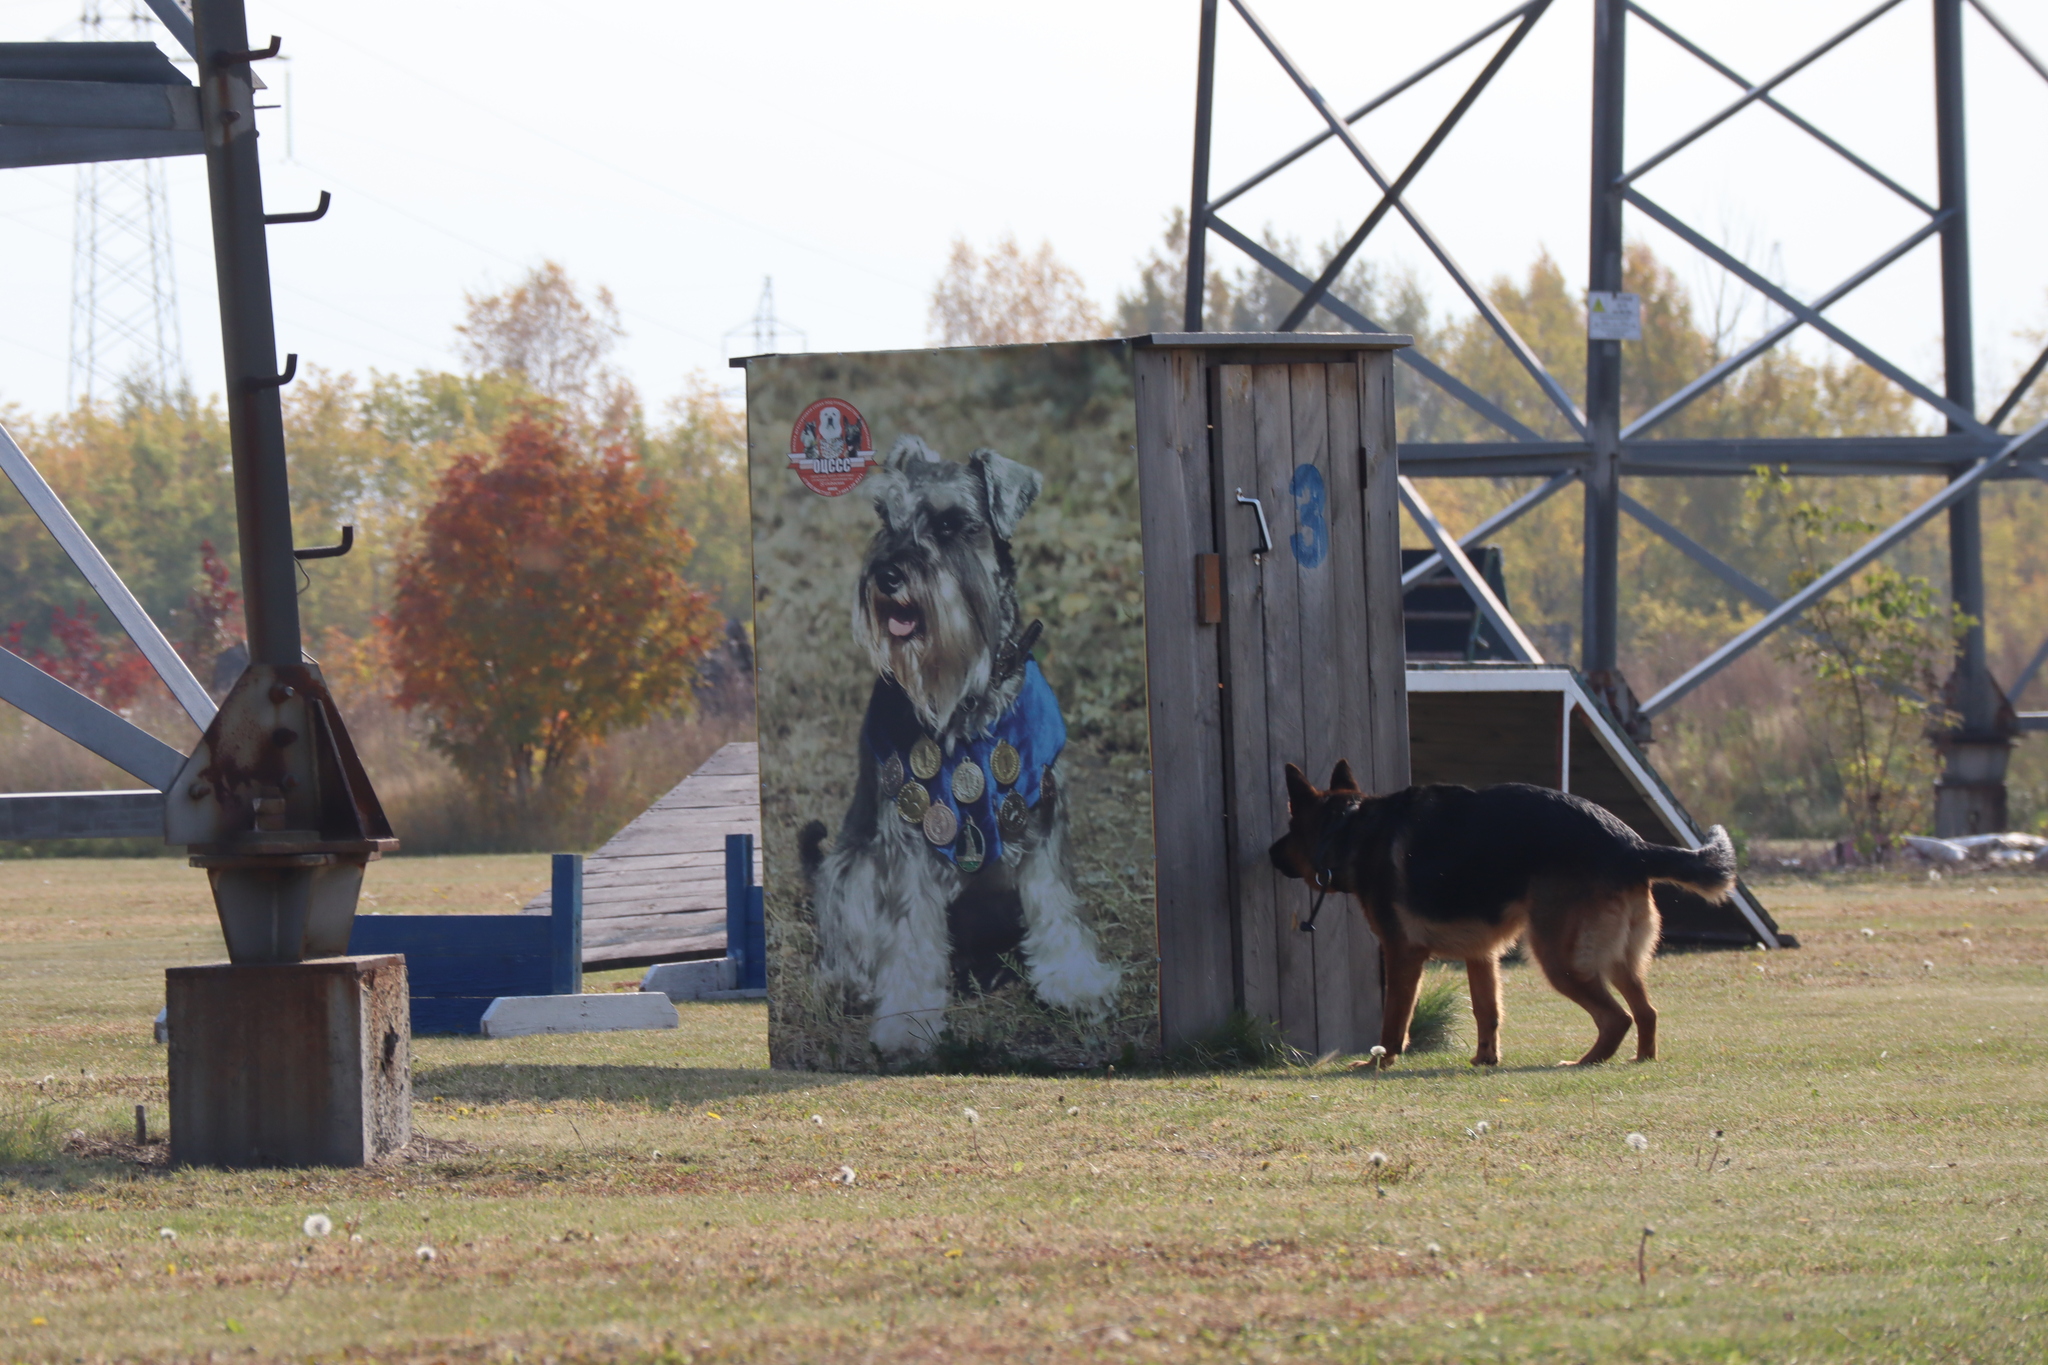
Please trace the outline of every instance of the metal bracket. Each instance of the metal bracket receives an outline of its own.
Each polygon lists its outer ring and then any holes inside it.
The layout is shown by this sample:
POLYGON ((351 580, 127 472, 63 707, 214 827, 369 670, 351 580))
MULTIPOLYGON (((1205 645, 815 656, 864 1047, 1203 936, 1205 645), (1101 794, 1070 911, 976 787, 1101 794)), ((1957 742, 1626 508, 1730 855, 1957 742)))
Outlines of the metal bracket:
POLYGON ((244 380, 245 388, 251 391, 258 391, 268 388, 280 388, 290 383, 295 375, 298 356, 294 353, 288 353, 284 370, 280 375, 266 378, 253 376, 244 380))
POLYGON ((318 221, 325 216, 330 206, 331 196, 328 191, 321 190, 317 207, 311 211, 296 213, 266 214, 264 220, 265 226, 318 221))
POLYGON ((281 37, 272 34, 269 45, 266 49, 236 52, 232 51, 217 51, 213 57, 213 64, 217 67, 230 65, 245 64, 277 57, 281 50, 281 37))
POLYGON ((1240 488, 1236 490, 1236 503, 1252 506, 1257 515, 1262 544, 1260 548, 1253 551, 1253 557, 1257 559, 1272 551, 1273 543, 1261 500, 1255 497, 1246 497, 1240 488))
POLYGON ((304 549, 295 549, 293 553, 296 560, 303 561, 316 559, 337 558, 345 555, 352 549, 355 530, 354 525, 343 525, 339 545, 304 549))

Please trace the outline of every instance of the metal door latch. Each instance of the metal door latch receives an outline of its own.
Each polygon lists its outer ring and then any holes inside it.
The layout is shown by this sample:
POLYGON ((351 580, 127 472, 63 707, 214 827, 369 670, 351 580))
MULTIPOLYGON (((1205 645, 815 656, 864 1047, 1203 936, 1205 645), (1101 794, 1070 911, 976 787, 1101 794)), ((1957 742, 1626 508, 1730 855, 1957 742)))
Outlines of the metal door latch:
POLYGON ((1236 501, 1240 504, 1250 505, 1256 511, 1261 538, 1261 546, 1253 551, 1253 557, 1257 559, 1272 551, 1273 543, 1261 500, 1255 497, 1247 497, 1239 487, 1236 491, 1236 501))

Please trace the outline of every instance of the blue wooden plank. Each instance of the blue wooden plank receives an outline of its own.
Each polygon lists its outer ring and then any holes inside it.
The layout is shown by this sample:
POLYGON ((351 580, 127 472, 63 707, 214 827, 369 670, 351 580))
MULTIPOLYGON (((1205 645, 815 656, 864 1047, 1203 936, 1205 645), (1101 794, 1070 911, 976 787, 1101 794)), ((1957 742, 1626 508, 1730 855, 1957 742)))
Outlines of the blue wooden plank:
POLYGON ((583 925, 583 856, 579 854, 556 854, 553 858, 550 934, 552 957, 551 982, 546 993, 573 994, 581 992, 583 925))
POLYGON ((417 996, 529 995, 555 993, 556 961, 551 918, 527 916, 357 916, 348 948, 352 954, 403 953, 407 958, 410 989, 417 996))
POLYGON ((764 888, 755 885, 749 887, 746 941, 745 989, 766 989, 765 916, 764 888))
POLYGON ((411 1001, 411 1030, 414 1035, 431 1034, 481 1034, 481 1017, 496 996, 466 996, 430 997, 414 996, 411 1001))
POLYGON ((734 960, 736 980, 744 981, 751 979, 747 922, 751 903, 750 888, 752 881, 752 837, 749 833, 727 834, 725 842, 726 862, 727 955, 734 960))

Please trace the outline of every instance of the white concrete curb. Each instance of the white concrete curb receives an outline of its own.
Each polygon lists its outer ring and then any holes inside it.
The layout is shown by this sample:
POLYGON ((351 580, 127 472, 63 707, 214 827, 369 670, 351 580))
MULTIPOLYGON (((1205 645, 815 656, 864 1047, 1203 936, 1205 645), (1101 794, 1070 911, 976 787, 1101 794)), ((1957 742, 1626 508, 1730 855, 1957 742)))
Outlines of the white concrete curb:
POLYGON ((679 1017, 673 1005, 663 995, 635 993, 498 997, 482 1015, 481 1029, 484 1036, 498 1038, 541 1034, 679 1028, 679 1017))

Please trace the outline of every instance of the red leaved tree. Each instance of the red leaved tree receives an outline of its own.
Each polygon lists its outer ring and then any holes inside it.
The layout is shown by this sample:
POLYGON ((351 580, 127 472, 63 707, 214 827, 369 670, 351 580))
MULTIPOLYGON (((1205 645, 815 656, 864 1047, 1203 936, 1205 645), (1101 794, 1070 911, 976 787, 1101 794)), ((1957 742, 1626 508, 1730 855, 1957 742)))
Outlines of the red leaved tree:
POLYGON ((123 635, 110 641, 98 630, 97 615, 80 602, 68 614, 61 606, 50 609, 50 636, 55 649, 22 650, 25 623, 13 622, 0 636, 0 643, 49 675, 114 711, 129 708, 155 673, 146 660, 123 635))
POLYGON ((590 459, 574 449, 556 420, 531 412, 512 421, 498 438, 496 459, 465 455, 448 470, 420 527, 420 543, 398 566, 387 630, 400 683, 397 704, 427 718, 430 740, 479 792, 525 817, 540 814, 542 798, 558 798, 574 787, 581 754, 594 742, 688 698, 697 662, 719 641, 722 622, 707 596, 681 574, 693 544, 668 516, 663 489, 620 447, 590 459))

